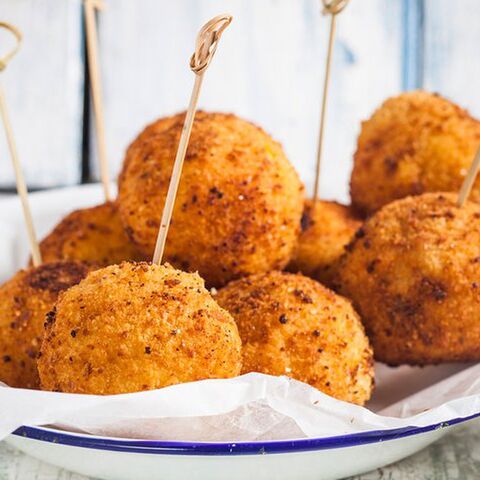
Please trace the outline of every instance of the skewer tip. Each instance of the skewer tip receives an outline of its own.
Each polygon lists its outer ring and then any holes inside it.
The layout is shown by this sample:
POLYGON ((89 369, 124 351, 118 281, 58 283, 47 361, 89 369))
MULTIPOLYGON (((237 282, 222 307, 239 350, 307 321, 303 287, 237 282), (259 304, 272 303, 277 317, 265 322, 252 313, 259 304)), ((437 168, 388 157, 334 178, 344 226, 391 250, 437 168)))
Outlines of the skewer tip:
POLYGON ((480 145, 476 152, 473 160, 470 166, 466 176, 459 191, 457 199, 457 206, 461 208, 467 200, 470 194, 478 174, 480 167, 480 145))

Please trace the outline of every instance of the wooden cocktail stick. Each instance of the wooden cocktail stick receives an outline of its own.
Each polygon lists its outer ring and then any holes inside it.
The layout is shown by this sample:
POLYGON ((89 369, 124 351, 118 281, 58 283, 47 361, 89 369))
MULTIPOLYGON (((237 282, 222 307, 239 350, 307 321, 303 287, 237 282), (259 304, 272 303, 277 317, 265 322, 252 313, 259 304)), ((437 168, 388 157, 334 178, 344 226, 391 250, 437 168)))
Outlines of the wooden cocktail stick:
POLYGON ((319 196, 320 182, 320 174, 324 137, 326 111, 330 77, 333 50, 336 27, 336 17, 346 6, 349 0, 322 0, 323 6, 323 15, 329 14, 331 17, 328 47, 325 69, 320 121, 319 134, 317 148, 316 174, 315 179, 313 201, 316 202, 319 196))
POLYGON ((100 165, 100 174, 106 201, 111 201, 109 169, 107 155, 105 133, 105 127, 102 92, 99 68, 98 41, 95 17, 95 10, 101 10, 105 7, 103 1, 99 0, 84 0, 84 8, 88 63, 90 82, 95 120, 97 148, 100 165))
POLYGON ((167 237, 181 175, 183 164, 189 141, 195 115, 200 92, 204 74, 210 63, 215 53, 221 36, 224 30, 228 27, 232 20, 232 16, 228 15, 220 15, 213 18, 202 27, 197 37, 195 51, 190 60, 190 67, 195 75, 195 80, 181 135, 163 211, 154 254, 152 263, 161 264, 164 252, 167 237))
POLYGON ((462 207, 468 198, 478 173, 480 166, 480 146, 477 151, 469 169, 460 189, 457 200, 457 206, 462 207))
MULTIPOLYGON (((2 86, 0 84, 0 112, 3 122, 15 175, 17 192, 20 198, 31 251, 33 265, 36 267, 42 263, 40 251, 36 235, 31 212, 28 199, 28 193, 18 154, 6 103, 5 94, 2 86)), ((0 72, 4 70, 11 59, 17 52, 20 47, 22 36, 19 30, 15 27, 5 22, 0 22, 0 27, 9 30, 15 37, 17 41, 13 49, 0 59, 0 72)))

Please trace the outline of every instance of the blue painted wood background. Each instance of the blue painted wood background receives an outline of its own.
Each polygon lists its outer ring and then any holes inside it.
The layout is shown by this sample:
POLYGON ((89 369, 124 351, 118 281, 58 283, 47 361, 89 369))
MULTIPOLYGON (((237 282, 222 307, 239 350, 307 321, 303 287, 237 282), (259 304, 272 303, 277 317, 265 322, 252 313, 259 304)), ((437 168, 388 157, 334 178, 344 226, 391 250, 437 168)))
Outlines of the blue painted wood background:
MULTIPOLYGON (((211 16, 226 11, 234 14, 234 22, 225 35, 205 82, 199 106, 208 110, 232 111, 259 124, 280 141, 308 187, 312 188, 321 91, 329 20, 320 16, 320 0, 106 0, 107 9, 99 15, 99 35, 106 117, 107 143, 112 172, 118 172, 126 147, 144 125, 158 117, 185 109, 193 80, 188 64, 197 30, 211 16)), ((440 92, 480 116, 480 98, 476 87, 480 72, 479 39, 480 1, 472 0, 353 0, 339 18, 333 70, 321 188, 322 196, 348 200, 348 181, 360 123, 387 97, 405 90, 422 87, 440 92)), ((98 178, 90 109, 85 82, 85 58, 81 0, 0 0, 0 18, 17 24, 26 33, 22 51, 0 79, 5 84, 20 152, 29 185, 36 188, 70 185, 98 178)), ((13 187, 13 178, 4 138, 0 134, 0 190, 13 187)), ((0 49, 6 45, 8 38, 1 34, 0 49)))

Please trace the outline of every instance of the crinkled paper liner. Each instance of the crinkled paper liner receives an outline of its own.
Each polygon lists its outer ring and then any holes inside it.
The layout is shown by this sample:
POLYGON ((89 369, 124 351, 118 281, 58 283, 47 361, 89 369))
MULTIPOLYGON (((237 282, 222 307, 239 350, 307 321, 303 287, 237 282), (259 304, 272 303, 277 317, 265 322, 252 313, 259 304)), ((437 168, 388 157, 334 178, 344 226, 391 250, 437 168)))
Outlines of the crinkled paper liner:
POLYGON ((480 412, 480 366, 450 365, 423 368, 403 367, 395 369, 377 365, 377 390, 367 408, 340 401, 326 395, 311 386, 288 378, 252 373, 231 379, 202 381, 177 385, 153 391, 109 396, 82 395, 17 389, 4 386, 0 388, 0 440, 22 425, 52 425, 66 430, 113 437, 178 441, 227 441, 231 442, 328 437, 374 430, 416 426, 420 427, 472 416, 480 412))

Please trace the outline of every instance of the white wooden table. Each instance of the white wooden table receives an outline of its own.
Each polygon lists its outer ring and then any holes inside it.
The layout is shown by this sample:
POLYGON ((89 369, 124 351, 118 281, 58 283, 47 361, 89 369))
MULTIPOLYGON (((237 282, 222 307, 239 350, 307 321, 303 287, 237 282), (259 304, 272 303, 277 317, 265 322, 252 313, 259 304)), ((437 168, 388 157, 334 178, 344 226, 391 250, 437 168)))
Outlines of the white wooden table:
MULTIPOLYGON (((106 0, 106 9, 99 14, 98 23, 108 156, 113 176, 119 169, 127 146, 148 121, 185 109, 192 81, 188 63, 197 30, 207 19, 226 10, 234 15, 234 22, 225 35, 202 91, 200 108, 232 112, 257 123, 279 140, 307 186, 312 186, 316 149, 321 92, 329 19, 320 17, 320 0, 135 0, 106 0)), ((480 116, 480 98, 475 80, 480 77, 480 59, 478 55, 480 11, 478 0, 353 0, 339 19, 332 75, 321 182, 321 195, 348 201, 348 181, 361 120, 367 118, 384 99, 401 91, 421 87, 442 93, 480 116)), ((30 187, 48 187, 78 184, 82 177, 98 178, 98 163, 95 158, 94 137, 84 72, 85 63, 81 0, 0 0, 0 19, 14 23, 25 33, 22 49, 2 75, 25 176, 30 187)), ((13 187, 14 179, 4 135, 0 129, 0 189, 13 187)), ((0 32, 0 52, 8 45, 9 38, 0 32)))
MULTIPOLYGON (((445 438, 419 453, 403 461, 367 474, 352 478, 351 480, 476 480, 480 478, 480 422, 472 422, 469 427, 461 427, 445 438)), ((4 444, 0 442, 0 480, 87 480, 85 477, 57 469, 11 449, 4 444)))

